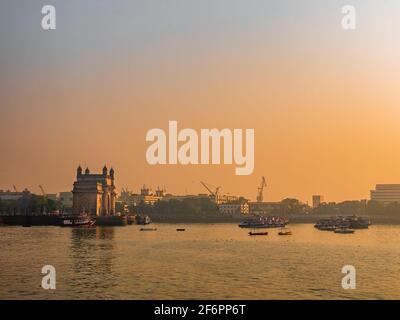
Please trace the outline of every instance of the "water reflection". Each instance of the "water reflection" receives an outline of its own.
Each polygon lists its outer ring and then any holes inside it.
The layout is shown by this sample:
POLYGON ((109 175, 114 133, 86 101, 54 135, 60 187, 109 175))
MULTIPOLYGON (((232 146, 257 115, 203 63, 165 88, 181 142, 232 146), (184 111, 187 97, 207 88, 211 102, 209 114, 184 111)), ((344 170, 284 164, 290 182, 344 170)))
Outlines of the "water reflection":
POLYGON ((79 285, 83 290, 90 287, 93 292, 91 298, 107 298, 104 288, 111 288, 117 285, 116 278, 114 274, 115 256, 115 250, 116 244, 114 238, 114 228, 110 227, 98 227, 94 228, 71 228, 71 234, 70 257, 72 261, 72 281, 71 286, 79 285))

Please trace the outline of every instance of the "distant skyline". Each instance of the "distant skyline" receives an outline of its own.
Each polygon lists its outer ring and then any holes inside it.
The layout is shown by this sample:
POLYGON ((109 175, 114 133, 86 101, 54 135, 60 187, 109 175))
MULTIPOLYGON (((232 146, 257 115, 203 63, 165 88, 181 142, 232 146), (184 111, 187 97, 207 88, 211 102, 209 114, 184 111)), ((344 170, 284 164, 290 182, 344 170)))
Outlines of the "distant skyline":
POLYGON ((327 202, 369 198, 369 192, 378 183, 400 183, 400 125, 400 94, 398 88, 400 81, 400 1, 359 0, 351 1, 357 10, 357 30, 345 32, 341 27, 341 7, 349 3, 342 1, 292 0, 212 0, 133 1, 123 0, 51 1, 57 11, 57 30, 41 30, 41 1, 3 0, 0 4, 0 39, 2 46, 0 57, 0 189, 27 188, 40 194, 39 184, 49 193, 72 190, 78 164, 99 172, 105 164, 114 167, 118 192, 123 186, 138 192, 143 183, 152 187, 165 186, 170 193, 204 193, 200 180, 222 187, 222 192, 241 195, 254 200, 262 176, 266 177, 268 186, 264 195, 265 201, 277 201, 290 196, 311 203, 312 194, 322 194, 327 202), (169 120, 177 120, 181 128, 255 128, 255 169, 251 176, 235 176, 234 165, 150 166, 146 161, 146 132, 152 128, 167 128, 169 120))

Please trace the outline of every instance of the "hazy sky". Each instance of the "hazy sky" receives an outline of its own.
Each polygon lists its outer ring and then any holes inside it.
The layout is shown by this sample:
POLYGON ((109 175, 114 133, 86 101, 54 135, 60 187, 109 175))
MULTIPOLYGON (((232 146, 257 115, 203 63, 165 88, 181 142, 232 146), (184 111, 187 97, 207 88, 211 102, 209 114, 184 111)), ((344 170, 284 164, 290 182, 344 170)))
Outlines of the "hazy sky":
POLYGON ((28 187, 37 193, 39 183, 50 193, 71 190, 77 165, 89 166, 92 171, 100 171, 105 162, 115 168, 118 188, 125 187, 138 191, 143 182, 153 187, 164 186, 172 193, 204 193, 200 180, 222 187, 223 192, 243 195, 254 199, 262 175, 266 176, 268 185, 264 198, 273 201, 292 196, 309 202, 312 194, 323 194, 328 201, 368 198, 370 189, 377 183, 400 183, 400 58, 400 4, 399 0, 383 1, 257 0, 60 1, 27 1, 1 0, 0 8, 0 189, 28 187), (145 134, 151 128, 167 128, 168 120, 177 120, 180 128, 255 128, 255 170, 251 176, 234 176, 234 166, 151 166, 147 164, 145 134), (341 27, 341 7, 350 3, 357 8, 357 30, 345 32, 341 27), (41 7, 46 4, 55 5, 57 14, 57 29, 49 32, 41 29, 41 7))

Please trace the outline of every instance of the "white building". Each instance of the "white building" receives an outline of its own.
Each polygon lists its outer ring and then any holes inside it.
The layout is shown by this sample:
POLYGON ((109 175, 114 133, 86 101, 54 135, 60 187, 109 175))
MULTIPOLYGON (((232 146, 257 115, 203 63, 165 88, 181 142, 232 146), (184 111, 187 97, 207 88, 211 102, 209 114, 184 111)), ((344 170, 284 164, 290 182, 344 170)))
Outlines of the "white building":
POLYGON ((136 206, 142 203, 152 205, 158 201, 162 200, 165 196, 165 189, 163 189, 157 188, 156 192, 152 193, 150 188, 148 188, 144 185, 141 190, 141 194, 136 194, 131 192, 127 190, 123 190, 121 191, 121 195, 119 199, 120 202, 125 205, 131 205, 136 206))
POLYGON ((237 215, 248 215, 249 213, 249 207, 248 203, 237 204, 233 203, 223 203, 225 204, 220 204, 218 207, 220 213, 226 215, 232 215, 230 216, 237 215))
POLYGON ((377 184, 375 190, 371 190, 370 192, 372 201, 376 201, 386 203, 400 202, 400 184, 377 184))

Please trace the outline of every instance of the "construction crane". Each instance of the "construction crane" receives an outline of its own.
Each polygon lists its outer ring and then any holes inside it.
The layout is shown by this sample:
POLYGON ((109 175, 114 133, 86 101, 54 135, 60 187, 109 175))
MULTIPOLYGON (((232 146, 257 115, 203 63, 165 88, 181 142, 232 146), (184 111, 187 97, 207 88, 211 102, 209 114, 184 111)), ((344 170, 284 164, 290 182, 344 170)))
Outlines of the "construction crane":
POLYGON ((219 192, 221 188, 220 186, 217 187, 206 183, 202 181, 200 181, 203 186, 207 189, 210 194, 210 196, 214 197, 216 203, 218 203, 218 200, 219 192), (214 192, 211 188, 215 189, 214 192))
POLYGON ((263 202, 263 193, 264 187, 267 187, 266 180, 264 176, 262 176, 261 184, 259 188, 258 186, 257 202, 263 202))
POLYGON ((14 191, 18 193, 19 191, 17 189, 15 185, 13 185, 13 187, 14 191))
POLYGON ((40 185, 39 186, 39 187, 41 191, 44 198, 46 198, 46 194, 43 187, 40 185))

